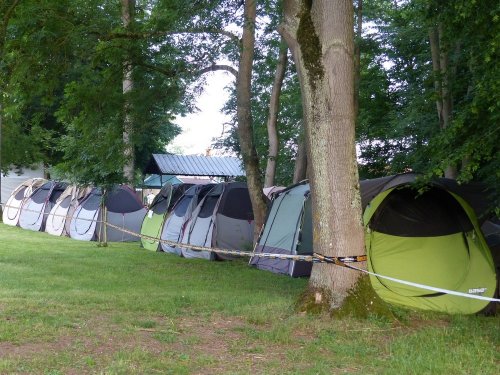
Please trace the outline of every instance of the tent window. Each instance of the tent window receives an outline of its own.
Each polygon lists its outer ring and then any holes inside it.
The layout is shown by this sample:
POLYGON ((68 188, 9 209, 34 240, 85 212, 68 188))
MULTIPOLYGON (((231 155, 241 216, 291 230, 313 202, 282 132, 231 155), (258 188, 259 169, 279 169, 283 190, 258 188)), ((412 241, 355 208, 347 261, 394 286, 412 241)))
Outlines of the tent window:
POLYGON ((120 213, 127 213, 134 212, 139 210, 143 207, 140 201, 133 195, 134 193, 122 188, 113 191, 107 195, 106 201, 106 205, 107 209, 111 212, 120 213))
POLYGON ((176 216, 183 217, 186 212, 188 207, 190 203, 193 198, 192 196, 184 196, 175 207, 174 211, 176 216))
POLYGON ((213 212, 218 201, 220 197, 218 196, 207 196, 204 201, 203 205, 198 215, 198 217, 203 218, 207 218, 212 216, 213 212))
POLYGON ((220 208, 219 213, 225 216, 237 219, 248 220, 253 220, 253 213, 250 199, 249 194, 247 188, 235 188, 229 190, 224 198, 224 205, 220 208))
POLYGON ((164 214, 167 210, 167 199, 161 198, 163 199, 159 199, 151 208, 154 213, 160 215, 164 214))
POLYGON ((443 189, 432 188, 420 194, 416 190, 407 187, 393 190, 381 204, 375 213, 370 223, 370 227, 374 230, 383 233, 398 236, 411 237, 442 236, 471 230, 473 227, 464 210, 452 195, 443 189))

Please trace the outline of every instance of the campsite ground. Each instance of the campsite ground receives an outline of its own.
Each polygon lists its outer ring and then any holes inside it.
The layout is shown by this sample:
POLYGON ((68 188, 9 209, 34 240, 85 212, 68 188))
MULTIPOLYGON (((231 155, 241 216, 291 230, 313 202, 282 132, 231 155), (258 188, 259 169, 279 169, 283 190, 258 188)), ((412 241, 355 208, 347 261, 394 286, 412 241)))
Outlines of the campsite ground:
POLYGON ((500 374, 500 319, 496 317, 439 315, 396 309, 397 320, 392 322, 374 316, 364 322, 351 319, 333 320, 325 316, 313 316, 296 313, 293 306, 307 282, 249 268, 244 261, 212 262, 184 259, 139 248, 138 244, 114 244, 100 249, 95 243, 81 242, 0 225, 0 373, 67 374, 101 373, 112 374, 144 373, 201 374, 338 374, 347 373, 372 374, 500 374))

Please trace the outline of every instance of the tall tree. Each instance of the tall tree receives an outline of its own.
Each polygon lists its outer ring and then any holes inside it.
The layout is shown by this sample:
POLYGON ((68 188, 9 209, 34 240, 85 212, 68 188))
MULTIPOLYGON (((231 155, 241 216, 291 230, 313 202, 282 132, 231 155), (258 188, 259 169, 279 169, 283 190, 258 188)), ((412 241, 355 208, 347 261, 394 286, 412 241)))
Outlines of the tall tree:
POLYGON ((276 170, 276 165, 279 151, 278 124, 278 116, 280 104, 279 101, 287 64, 288 53, 288 49, 283 40, 281 42, 279 57, 274 80, 272 88, 269 106, 269 116, 267 121, 267 125, 269 144, 269 151, 267 161, 265 176, 264 187, 270 187, 274 185, 276 170))
MULTIPOLYGON (((353 25, 353 6, 350 0, 318 0, 314 1, 284 0, 285 19, 283 33, 292 52, 298 70, 302 93, 310 164, 313 219, 313 246, 316 252, 331 256, 340 256, 348 254, 360 254, 364 252, 363 231, 361 220, 361 205, 355 147, 355 133, 353 51, 354 44, 353 25)), ((326 301, 334 308, 341 306, 349 291, 355 285, 359 275, 351 270, 327 265, 315 264, 312 271, 310 284, 316 294, 318 300, 326 301)))
POLYGON ((259 165, 259 161, 254 144, 253 137, 251 106, 251 89, 252 67, 254 53, 255 43, 256 4, 256 0, 245 0, 244 7, 244 18, 241 51, 240 55, 236 87, 237 97, 238 137, 240 141, 241 153, 244 163, 251 200, 254 213, 255 225, 255 239, 258 236, 260 229, 264 223, 266 210, 266 205, 262 190, 263 185, 259 165))
MULTIPOLYGON (((133 71, 133 66, 130 59, 126 59, 123 63, 123 75, 122 90, 125 97, 124 101, 123 134, 123 145, 125 162, 124 163, 123 170, 125 181, 132 183, 134 182, 134 173, 135 169, 134 156, 134 147, 132 141, 132 134, 134 131, 133 120, 131 114, 131 103, 128 97, 133 90, 133 79, 132 75, 133 71)), ((134 20, 135 6, 135 0, 121 0, 122 12, 122 21, 125 32, 131 32, 134 20)))

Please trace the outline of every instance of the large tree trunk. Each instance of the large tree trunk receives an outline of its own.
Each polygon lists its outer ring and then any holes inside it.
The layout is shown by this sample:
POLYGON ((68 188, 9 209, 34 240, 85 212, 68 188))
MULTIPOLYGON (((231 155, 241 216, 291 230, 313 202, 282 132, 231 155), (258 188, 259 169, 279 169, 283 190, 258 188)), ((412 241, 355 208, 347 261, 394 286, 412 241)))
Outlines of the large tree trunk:
POLYGON ((251 76, 254 53, 255 39, 256 0, 246 0, 244 7, 244 21, 242 39, 242 48, 240 56, 239 67, 236 86, 237 98, 238 135, 240 143, 241 152, 246 173, 247 181, 254 214, 255 228, 254 239, 257 239, 258 236, 265 219, 266 205, 262 190, 263 186, 260 171, 258 158, 253 139, 253 133, 251 109, 251 76))
POLYGON ((278 116, 280 105, 279 101, 281 92, 281 89, 286 70, 288 49, 283 40, 282 41, 276 71, 271 94, 269 110, 269 115, 267 123, 268 136, 269 140, 269 149, 265 175, 264 187, 270 187, 274 185, 277 159, 279 150, 278 125, 278 116))
MULTIPOLYGON (((133 132, 133 122, 131 114, 131 106, 128 95, 133 89, 132 68, 132 63, 126 60, 123 64, 123 72, 122 91, 125 97, 123 133, 124 157, 125 162, 124 163, 123 171, 125 182, 132 183, 134 182, 135 160, 134 149, 132 140, 131 140, 133 132)), ((122 8, 122 19, 123 25, 126 30, 129 29, 133 21, 134 10, 135 6, 135 0, 121 0, 122 8)))
MULTIPOLYGON (((353 6, 351 0, 317 0, 313 2, 296 0, 284 0, 285 20, 283 33, 296 62, 302 92, 310 165, 309 169, 311 181, 313 220, 313 247, 316 252, 331 256, 340 256, 364 253, 364 235, 361 220, 361 204, 355 148, 355 133, 353 55, 354 40, 353 31, 353 6)), ((340 307, 348 293, 355 285, 360 274, 342 267, 322 264, 314 264, 309 284, 316 292, 317 300, 327 301, 332 308, 340 307)))

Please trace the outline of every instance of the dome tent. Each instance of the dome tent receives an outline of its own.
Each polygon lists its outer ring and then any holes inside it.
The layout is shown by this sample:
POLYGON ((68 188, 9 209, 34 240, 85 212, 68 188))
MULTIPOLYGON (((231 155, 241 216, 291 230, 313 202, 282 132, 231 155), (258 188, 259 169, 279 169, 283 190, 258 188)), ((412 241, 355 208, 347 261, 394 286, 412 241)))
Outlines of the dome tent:
POLYGON ((34 191, 26 200, 22 206, 19 218, 19 225, 21 228, 36 231, 44 231, 48 215, 50 211, 55 204, 60 195, 64 192, 67 184, 62 182, 48 181, 34 191))
MULTIPOLYGON (((368 259, 368 270, 374 273, 416 283, 454 291, 491 297, 495 294, 496 276, 490 251, 481 232, 477 217, 485 212, 484 190, 481 185, 475 184, 458 185, 454 180, 440 178, 423 185, 415 184, 417 176, 413 174, 404 174, 383 178, 361 181, 362 200, 364 212, 363 219, 366 231, 365 240, 368 259)), ((370 275, 372 285, 378 295, 387 302, 423 309, 453 313, 471 314, 479 311, 488 305, 487 301, 434 292, 414 286, 410 286, 370 275)))
POLYGON ((69 236, 69 226, 71 218, 79 202, 89 194, 91 190, 90 188, 79 188, 74 185, 69 185, 60 196, 50 211, 47 218, 45 230, 47 233, 58 236, 65 235, 69 236))
MULTIPOLYGON (((190 187, 179 200, 175 205, 173 209, 165 220, 161 234, 161 239, 176 242, 180 242, 182 238, 184 228, 198 204, 203 198, 214 186, 214 184, 207 184, 205 185, 195 185, 190 187)), ((161 243, 161 250, 165 252, 181 255, 182 253, 180 247, 168 245, 164 243, 161 243)))
POLYGON ((38 188, 47 182, 47 180, 40 178, 33 178, 25 181, 15 188, 8 199, 4 208, 2 217, 3 223, 9 225, 14 226, 19 225, 19 218, 21 211, 22 206, 32 193, 38 188))
MULTIPOLYGON (((143 220, 141 228, 141 234, 155 238, 159 238, 163 227, 166 215, 171 211, 172 207, 192 184, 179 184, 173 185, 167 182, 156 196, 150 206, 148 211, 143 220)), ((145 238, 141 238, 141 242, 143 247, 149 250, 155 251, 159 250, 159 241, 145 238)))
MULTIPOLYGON (((106 208, 106 222, 129 232, 135 233, 139 233, 142 221, 146 213, 146 210, 133 190, 126 185, 121 185, 114 188, 110 191, 104 194, 100 188, 93 188, 86 198, 78 205, 71 219, 70 226, 70 237, 76 239, 89 241, 98 239, 100 234, 102 235, 104 229, 102 225, 103 216, 102 207, 106 208)), ((138 241, 139 237, 133 234, 108 226, 106 228, 106 239, 110 242, 115 242, 138 241)))
MULTIPOLYGON (((255 253, 268 253, 292 255, 312 255, 312 223, 311 210, 310 187, 306 180, 276 193, 270 208, 262 231, 255 249, 255 253)), ((309 276, 312 268, 312 263, 292 260, 265 258, 255 256, 250 259, 249 264, 261 269, 279 273, 287 274, 293 277, 309 276)))
MULTIPOLYGON (((207 247, 242 250, 252 245, 254 224, 252 207, 246 183, 236 182, 230 183, 220 183, 214 186, 197 206, 186 226, 181 243, 207 247)), ((198 251, 187 248, 182 248, 182 255, 187 258, 202 258, 211 260, 220 259, 231 259, 228 256, 207 251, 198 251)))

